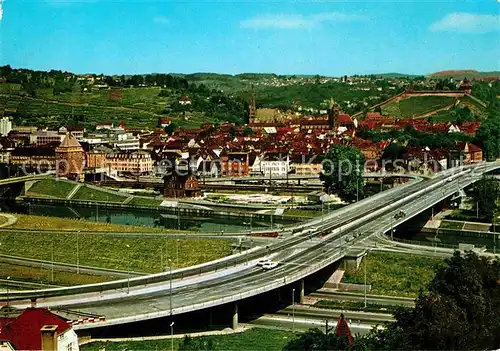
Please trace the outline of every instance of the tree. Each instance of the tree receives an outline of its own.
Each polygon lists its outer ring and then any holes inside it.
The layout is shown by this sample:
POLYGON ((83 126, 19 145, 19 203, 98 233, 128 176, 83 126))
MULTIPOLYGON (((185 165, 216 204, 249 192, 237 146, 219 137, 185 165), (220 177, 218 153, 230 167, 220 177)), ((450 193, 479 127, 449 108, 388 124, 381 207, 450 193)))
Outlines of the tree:
POLYGON ((170 135, 171 135, 175 132, 178 127, 178 124, 175 122, 173 120, 170 124, 165 127, 165 132, 170 135))
POLYGON ((379 350, 398 349, 413 350, 426 349, 430 350, 441 349, 461 349, 465 350, 488 349, 496 349, 500 347, 500 283, 500 260, 480 257, 471 251, 462 256, 458 251, 450 258, 445 260, 446 264, 438 269, 426 292, 422 291, 416 301, 414 309, 399 309, 394 316, 396 321, 388 324, 385 330, 372 331, 364 340, 366 345, 371 345, 368 349, 379 350))
POLYGON ((500 197, 500 186, 496 180, 486 176, 482 176, 484 177, 474 184, 474 190, 472 194, 473 199, 475 205, 476 203, 478 208, 480 215, 488 220, 493 220, 495 214, 498 209, 497 201, 500 197))
POLYGON ((210 351, 215 349, 215 346, 212 339, 204 337, 192 338, 190 336, 186 336, 183 340, 182 344, 179 345, 179 350, 182 351, 199 351, 210 351))
POLYGON ((466 106, 462 108, 457 108, 452 112, 455 116, 456 120, 457 123, 461 124, 465 122, 470 122, 475 120, 475 119, 469 107, 467 106, 466 106))
POLYGON ((481 124, 476 133, 476 140, 477 144, 481 146, 485 155, 485 159, 490 160, 500 157, 500 113, 497 111, 493 111, 495 112, 490 113, 488 118, 481 124))
POLYGON ((25 92, 30 96, 32 97, 36 97, 37 91, 37 86, 35 82, 31 79, 26 77, 21 83, 21 89, 25 92))
POLYGON ((283 350, 286 351, 304 350, 308 351, 319 350, 346 350, 350 348, 347 341, 347 337, 339 337, 332 333, 325 334, 321 330, 314 328, 303 333, 297 338, 291 341, 284 346, 283 350))
POLYGON ((325 188, 328 193, 335 192, 342 198, 346 200, 351 200, 363 197, 363 172, 365 157, 358 149, 347 146, 333 146, 327 153, 323 162, 323 172, 321 175, 325 188))

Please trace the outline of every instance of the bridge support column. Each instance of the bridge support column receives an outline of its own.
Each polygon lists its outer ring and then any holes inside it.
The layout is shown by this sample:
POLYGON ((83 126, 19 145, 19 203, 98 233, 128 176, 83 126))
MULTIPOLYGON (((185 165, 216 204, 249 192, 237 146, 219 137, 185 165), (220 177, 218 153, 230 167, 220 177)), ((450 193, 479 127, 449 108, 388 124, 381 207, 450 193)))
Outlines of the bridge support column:
POLYGON ((238 305, 236 302, 234 305, 232 320, 232 328, 233 330, 237 330, 238 328, 238 305))
POLYGON ((31 298, 31 308, 36 308, 37 305, 36 298, 31 298))
POLYGON ((304 302, 305 283, 304 279, 301 279, 300 282, 300 301, 299 299, 300 304, 303 304, 304 302))

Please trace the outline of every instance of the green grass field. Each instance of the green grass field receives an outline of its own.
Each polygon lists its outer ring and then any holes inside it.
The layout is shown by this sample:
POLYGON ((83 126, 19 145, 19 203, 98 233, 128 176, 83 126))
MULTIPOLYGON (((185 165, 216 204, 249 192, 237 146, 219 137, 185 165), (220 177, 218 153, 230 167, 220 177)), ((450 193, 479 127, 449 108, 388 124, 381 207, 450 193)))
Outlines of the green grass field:
MULTIPOLYGON (((196 337, 197 340, 201 339, 206 341, 211 340, 213 343, 213 350, 218 350, 223 351, 232 350, 245 351, 249 350, 256 351, 275 351, 282 350, 285 345, 290 341, 296 338, 296 334, 291 332, 258 328, 252 328, 241 333, 196 337)), ((110 342, 106 343, 100 342, 95 342, 80 346, 81 351, 99 351, 104 349, 108 351, 137 350, 170 350, 171 344, 171 340, 165 338, 164 340, 124 342, 110 342)), ((183 343, 183 339, 174 339, 174 350, 179 350, 179 345, 183 343)))
MULTIPOLYGON (((135 233, 144 232, 150 232, 167 233, 171 230, 137 226, 103 223, 80 219, 76 219, 53 217, 38 216, 34 215, 14 214, 18 219, 16 223, 8 228, 23 229, 50 230, 59 231, 68 231, 72 232, 76 231, 109 232, 135 233)), ((0 217, 3 221, 5 217, 0 217)))
POLYGON ((5 278, 5 276, 10 276, 12 280, 17 280, 42 284, 63 285, 61 286, 70 285, 76 285, 97 283, 112 280, 117 278, 82 274, 77 274, 66 272, 62 272, 54 271, 54 280, 52 280, 52 274, 50 269, 44 268, 30 267, 8 264, 4 263, 0 263, 0 278, 5 278))
POLYGON ((162 200, 160 200, 152 198, 134 197, 134 199, 127 204, 131 205, 136 206, 155 207, 158 207, 162 202, 162 200))
POLYGON ((378 304, 368 303, 365 309, 363 301, 343 301, 323 300, 319 300, 315 305, 315 307, 338 310, 363 311, 367 312, 384 313, 392 313, 396 310, 398 306, 386 305, 382 305, 378 304))
POLYGON ((55 180, 51 179, 45 179, 35 183, 29 190, 27 194, 29 196, 35 196, 39 195, 60 198, 66 198, 69 193, 73 190, 77 183, 72 183, 68 182, 55 180))
POLYGON ((442 222, 441 220, 440 228, 451 229, 456 229, 460 230, 463 229, 464 224, 463 222, 447 221, 443 220, 442 222))
POLYGON ((393 101, 387 104, 382 106, 382 114, 397 118, 407 118, 427 113, 447 106, 451 104, 456 100, 452 97, 440 96, 415 96, 397 101, 393 101))
POLYGON ((444 264, 442 259, 422 256, 392 253, 371 252, 363 261, 356 272, 346 272, 344 278, 344 282, 364 284, 364 266, 366 263, 367 279, 367 283, 372 285, 372 289, 370 293, 376 294, 398 296, 406 296, 413 297, 417 295, 420 289, 424 289, 434 276, 435 270, 439 265, 444 264))
POLYGON ((72 198, 72 200, 100 201, 107 202, 122 202, 129 197, 126 195, 119 195, 84 186, 82 186, 75 194, 72 198))
POLYGON ((66 233, 51 234, 47 233, 30 233, 21 231, 13 233, 0 232, 0 253, 43 260, 52 260, 52 249, 54 253, 54 261, 76 264, 77 257, 76 252, 78 241, 80 264, 105 268, 131 270, 142 272, 162 272, 167 265, 168 259, 172 260, 174 267, 185 267, 195 265, 226 256, 231 254, 231 244, 230 240, 214 239, 183 239, 165 238, 117 237, 106 234, 66 233), (177 247, 179 252, 177 263, 177 247))
POLYGON ((93 131, 96 122, 112 121, 116 124, 122 121, 130 128, 156 128, 158 118, 168 118, 176 121, 179 126, 186 128, 199 128, 201 124, 211 122, 203 113, 199 112, 186 113, 185 117, 180 113, 160 114, 166 104, 164 100, 169 98, 154 97, 155 93, 159 92, 158 88, 133 88, 124 90, 124 95, 121 103, 106 100, 108 91, 104 91, 89 94, 69 93, 53 96, 48 91, 42 91, 37 99, 11 94, 0 95, 0 113, 15 113, 22 116, 14 120, 15 124, 24 125, 34 125, 59 127, 63 124, 80 124, 93 131))

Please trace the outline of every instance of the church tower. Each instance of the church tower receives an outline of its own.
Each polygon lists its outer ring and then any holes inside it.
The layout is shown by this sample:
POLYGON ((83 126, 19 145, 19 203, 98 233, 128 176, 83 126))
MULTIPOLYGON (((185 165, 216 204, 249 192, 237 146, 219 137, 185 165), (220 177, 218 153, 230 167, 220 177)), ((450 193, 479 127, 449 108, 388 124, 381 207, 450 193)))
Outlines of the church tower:
POLYGON ((84 152, 82 146, 71 132, 68 132, 61 143, 56 149, 56 174, 60 177, 67 177, 68 179, 79 180, 83 172, 83 162, 84 152))
POLYGON ((249 106, 248 115, 248 124, 253 124, 255 121, 255 113, 256 109, 255 102, 255 96, 253 88, 253 85, 252 87, 252 91, 251 98, 249 106))
POLYGON ((330 130, 334 130, 334 129, 338 128, 338 120, 340 113, 340 111, 337 104, 333 103, 332 103, 328 111, 328 122, 330 130))

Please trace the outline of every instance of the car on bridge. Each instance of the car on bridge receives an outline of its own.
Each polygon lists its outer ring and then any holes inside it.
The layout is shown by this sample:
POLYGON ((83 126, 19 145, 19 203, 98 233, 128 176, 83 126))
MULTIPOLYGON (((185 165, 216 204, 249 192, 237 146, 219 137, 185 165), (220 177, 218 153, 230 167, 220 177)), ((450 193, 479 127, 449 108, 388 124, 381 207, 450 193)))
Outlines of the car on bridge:
POLYGON ((262 266, 267 263, 272 262, 271 260, 267 258, 262 258, 264 259, 259 260, 257 263, 258 266, 262 266))
POLYGON ((401 210, 397 212, 394 216, 395 219, 399 219, 404 217, 406 216, 406 212, 403 210, 401 210))
POLYGON ((263 269, 266 270, 270 270, 276 268, 278 266, 278 262, 269 261, 265 263, 262 266, 263 269))

